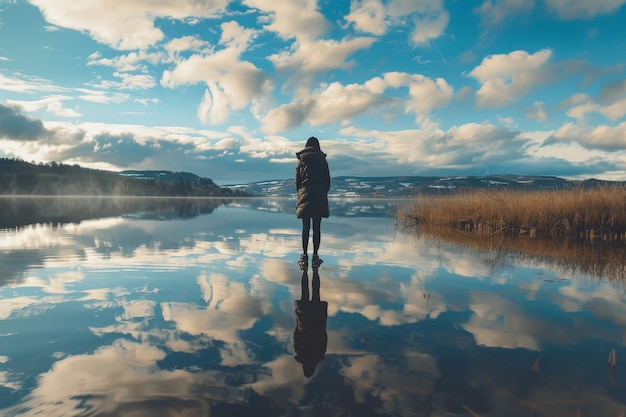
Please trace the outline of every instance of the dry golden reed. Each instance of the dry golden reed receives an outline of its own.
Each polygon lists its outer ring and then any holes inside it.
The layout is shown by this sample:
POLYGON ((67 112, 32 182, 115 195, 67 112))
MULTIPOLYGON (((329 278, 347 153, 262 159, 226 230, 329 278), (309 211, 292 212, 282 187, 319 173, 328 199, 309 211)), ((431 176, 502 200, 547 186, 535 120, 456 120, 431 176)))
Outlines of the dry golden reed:
POLYGON ((472 232, 482 235, 501 233, 508 235, 523 235, 540 238, 551 238, 558 241, 569 240, 620 242, 626 241, 626 185, 609 185, 590 189, 578 188, 560 190, 522 191, 514 191, 503 189, 493 189, 434 196, 426 195, 417 196, 413 201, 398 211, 398 220, 405 225, 423 225, 431 227, 447 226, 472 232))

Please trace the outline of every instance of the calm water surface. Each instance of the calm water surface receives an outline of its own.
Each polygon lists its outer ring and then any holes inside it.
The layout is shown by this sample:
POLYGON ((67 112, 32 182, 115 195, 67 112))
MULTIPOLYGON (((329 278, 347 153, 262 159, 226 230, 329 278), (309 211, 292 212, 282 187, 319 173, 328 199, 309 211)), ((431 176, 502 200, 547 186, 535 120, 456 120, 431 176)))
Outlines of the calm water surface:
POLYGON ((294 217, 292 200, 240 200, 223 204, 203 202, 160 204, 98 200, 88 206, 76 199, 57 202, 47 199, 29 204, 4 201, 0 234, 0 415, 13 416, 595 416, 623 416, 626 411, 626 295, 623 287, 600 277, 572 276, 546 263, 504 257, 494 267, 493 256, 420 236, 408 236, 396 231, 391 201, 335 201, 331 218, 322 222, 322 266, 316 275, 309 269, 305 279, 319 282, 320 301, 301 302, 303 274, 296 263, 300 250, 299 220, 294 217), (606 365, 612 351, 616 358, 615 368, 606 365))

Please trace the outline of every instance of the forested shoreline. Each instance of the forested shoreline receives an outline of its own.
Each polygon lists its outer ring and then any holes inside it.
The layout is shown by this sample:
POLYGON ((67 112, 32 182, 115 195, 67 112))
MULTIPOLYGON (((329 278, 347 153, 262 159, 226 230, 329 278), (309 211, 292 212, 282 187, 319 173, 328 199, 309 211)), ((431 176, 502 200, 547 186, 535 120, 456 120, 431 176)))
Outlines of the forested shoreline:
POLYGON ((238 197, 251 195, 242 191, 218 186, 211 179, 199 177, 188 173, 171 173, 180 175, 176 181, 161 181, 153 179, 140 179, 122 175, 116 172, 86 168, 76 165, 69 165, 53 162, 36 164, 17 159, 0 158, 0 195, 65 195, 88 196, 151 196, 194 197, 238 197))

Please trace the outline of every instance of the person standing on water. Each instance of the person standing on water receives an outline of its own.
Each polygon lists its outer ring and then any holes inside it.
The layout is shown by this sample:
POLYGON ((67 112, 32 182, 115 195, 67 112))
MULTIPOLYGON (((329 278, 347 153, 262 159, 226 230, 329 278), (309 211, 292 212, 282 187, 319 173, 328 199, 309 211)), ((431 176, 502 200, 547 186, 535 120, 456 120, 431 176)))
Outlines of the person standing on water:
POLYGON ((321 219, 329 217, 328 193, 330 188, 330 177, 329 168, 326 158, 326 154, 321 151, 318 139, 311 136, 307 141, 304 149, 296 154, 298 161, 295 172, 295 186, 297 193, 296 217, 302 219, 302 246, 303 252, 299 260, 300 267, 305 270, 308 266, 308 253, 309 233, 312 221, 313 237, 313 255, 312 264, 313 268, 318 268, 323 261, 319 258, 318 251, 321 239, 321 219))

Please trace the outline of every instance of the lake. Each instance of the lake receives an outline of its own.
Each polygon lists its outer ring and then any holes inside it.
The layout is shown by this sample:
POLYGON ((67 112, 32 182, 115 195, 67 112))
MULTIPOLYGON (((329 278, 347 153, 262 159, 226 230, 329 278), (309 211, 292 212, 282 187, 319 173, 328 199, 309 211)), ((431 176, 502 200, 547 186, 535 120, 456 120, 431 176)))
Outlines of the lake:
POLYGON ((397 229, 393 200, 332 200, 331 217, 322 221, 321 266, 315 274, 310 265, 304 277, 297 263, 300 252, 300 224, 290 199, 194 200, 41 198, 0 201, 0 415, 10 416, 502 416, 624 416, 626 411, 626 294, 622 281, 583 272, 543 258, 489 252, 397 229), (302 279, 319 284, 319 301, 304 301, 302 279))

